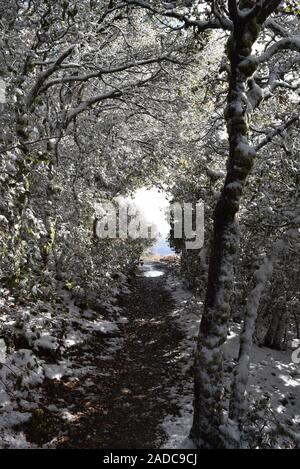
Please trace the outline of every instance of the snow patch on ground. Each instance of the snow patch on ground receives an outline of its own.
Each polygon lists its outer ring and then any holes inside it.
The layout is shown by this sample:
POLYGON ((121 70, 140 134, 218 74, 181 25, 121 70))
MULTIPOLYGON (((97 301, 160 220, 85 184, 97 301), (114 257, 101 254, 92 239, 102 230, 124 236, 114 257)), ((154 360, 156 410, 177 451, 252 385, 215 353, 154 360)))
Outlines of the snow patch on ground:
MULTIPOLYGON (((292 358, 292 349, 285 351, 279 351, 263 347, 259 347, 254 344, 252 351, 248 389, 250 400, 255 403, 264 398, 268 400, 275 418, 279 422, 290 427, 296 432, 300 432, 300 364, 293 363, 292 358)), ((238 355, 240 326, 236 324, 232 324, 230 333, 227 341, 224 345, 224 354, 227 364, 234 364, 238 355)))
MULTIPOLYGON (((279 351, 254 345, 252 351, 248 391, 250 401, 252 406, 259 406, 262 400, 266 399, 269 404, 270 412, 269 416, 270 420, 268 431, 276 428, 278 424, 286 427, 298 435, 300 431, 300 364, 292 363, 292 349, 287 351, 279 351)), ((170 274, 167 279, 167 286, 176 303, 175 308, 171 313, 177 323, 185 333, 185 338, 180 345, 179 363, 182 371, 182 381, 174 388, 170 390, 170 397, 180 408, 180 416, 167 416, 164 420, 162 426, 168 437, 163 448, 190 449, 194 446, 188 437, 192 422, 193 384, 190 368, 193 364, 193 358, 200 320, 202 302, 183 287, 181 280, 170 274)), ((228 338, 223 347, 225 362, 225 374, 228 378, 226 383, 227 393, 230 389, 232 376, 232 371, 238 357, 240 325, 233 323, 230 327, 228 338)), ((278 436, 278 447, 289 447, 289 438, 278 436)))
POLYGON ((167 449, 194 449, 193 443, 188 437, 192 422, 193 382, 190 370, 193 363, 193 358, 200 321, 201 303, 192 293, 184 288, 181 280, 174 275, 169 274, 167 280, 167 287, 175 301, 175 309, 170 313, 185 335, 185 339, 181 342, 178 357, 178 362, 181 368, 182 378, 181 382, 175 387, 170 390, 170 398, 180 407, 180 414, 177 416, 167 416, 162 423, 162 427, 168 438, 163 447, 167 449))
MULTIPOLYGON (((91 366, 85 366, 83 356, 83 363, 78 364, 67 358, 68 351, 71 347, 83 344, 96 334, 107 335, 103 352, 104 359, 111 359, 114 353, 121 348, 123 344, 122 339, 116 336, 119 331, 119 324, 124 324, 127 320, 120 315, 121 309, 112 302, 107 304, 105 311, 113 320, 108 320, 97 312, 90 309, 82 309, 75 305, 70 293, 66 291, 60 291, 61 300, 54 304, 45 303, 40 300, 25 307, 18 306, 13 298, 5 290, 0 290, 0 357, 0 448, 25 448, 36 447, 27 442, 25 436, 17 427, 28 421, 32 416, 32 411, 39 408, 41 396, 40 386, 45 379, 60 380, 66 376, 77 380, 96 370, 91 366), (17 349, 16 344, 22 344, 22 348, 17 349)), ((67 408, 61 417, 67 420, 73 419, 67 408)))

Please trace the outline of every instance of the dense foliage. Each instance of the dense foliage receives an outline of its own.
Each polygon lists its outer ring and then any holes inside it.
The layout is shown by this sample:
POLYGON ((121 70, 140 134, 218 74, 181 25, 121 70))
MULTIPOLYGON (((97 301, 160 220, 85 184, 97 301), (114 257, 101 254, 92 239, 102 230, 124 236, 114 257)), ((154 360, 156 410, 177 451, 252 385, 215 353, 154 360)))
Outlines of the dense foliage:
MULTIPOLYGON (((52 305, 51 338, 60 334, 63 320, 55 323, 55 311, 60 317, 65 291, 83 311, 112 303, 149 243, 146 239, 100 239, 95 235, 96 205, 130 195, 139 187, 156 185, 165 191, 173 202, 205 202, 205 245, 201 250, 187 251, 183 240, 169 239, 181 257, 182 272, 188 284, 204 301, 195 368, 195 408, 192 438, 198 447, 247 447, 247 388, 252 342, 285 351, 293 338, 300 339, 299 294, 299 226, 300 222, 299 183, 300 179, 299 90, 300 53, 299 14, 297 2, 276 0, 182 1, 163 2, 156 0, 30 0, 26 1, 0 0, 0 78, 6 87, 5 102, 0 104, 0 272, 2 304, 9 322, 8 304, 14 304, 14 316, 24 304, 41 319, 39 334, 47 327, 43 321, 43 305, 52 305), (240 355, 231 377, 232 387, 229 398, 224 398, 223 347, 232 321, 241 325, 240 355)), ((21 313, 20 325, 16 319, 16 329, 3 325, 2 335, 8 348, 18 353, 21 329, 28 349, 37 349, 36 322, 21 313)))

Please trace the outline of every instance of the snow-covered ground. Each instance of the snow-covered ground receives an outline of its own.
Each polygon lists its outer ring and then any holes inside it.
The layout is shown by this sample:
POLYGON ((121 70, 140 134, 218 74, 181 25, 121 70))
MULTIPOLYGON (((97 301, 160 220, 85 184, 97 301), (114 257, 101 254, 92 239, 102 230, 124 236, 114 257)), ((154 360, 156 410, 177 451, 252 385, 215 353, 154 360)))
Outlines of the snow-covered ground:
MULTIPOLYGON (((300 364, 293 363, 292 356, 293 350, 283 351, 278 351, 264 347, 260 347, 253 345, 251 365, 250 366, 249 389, 250 398, 252 402, 258 403, 264 400, 267 402, 270 410, 269 416, 276 422, 286 425, 296 432, 300 432, 300 364)), ((224 353, 227 363, 232 363, 232 360, 237 358, 239 342, 239 327, 233 323, 228 340, 224 347, 225 351, 224 353)))
POLYGON ((188 437, 192 422, 193 384, 192 376, 190 372, 193 361, 194 349, 200 321, 199 314, 201 307, 201 302, 195 299, 194 295, 183 287, 182 281, 175 275, 169 274, 167 281, 167 286, 175 302, 175 309, 171 312, 172 316, 184 333, 185 338, 180 345, 180 352, 178 356, 178 362, 181 366, 182 380, 177 386, 170 390, 170 397, 180 408, 180 415, 176 417, 170 415, 164 419, 162 426, 169 438, 163 446, 167 449, 178 448, 186 449, 194 447, 188 437))
MULTIPOLYGON (((75 379, 89 372, 84 365, 77 367, 67 356, 67 351, 72 347, 83 343, 94 333, 113 335, 119 331, 118 325, 126 321, 120 314, 120 309, 112 303, 105 305, 105 312, 109 314, 110 320, 95 311, 88 309, 83 310, 76 306, 67 291, 61 291, 61 301, 54 305, 40 301, 25 307, 17 306, 14 299, 7 292, 3 291, 0 300, 0 330, 1 334, 0 343, 0 448, 26 448, 33 447, 26 440, 24 434, 14 429, 18 424, 22 424, 30 419, 34 410, 39 408, 40 395, 39 388, 45 378, 59 380, 65 376, 75 379)), ((120 345, 118 338, 110 337, 104 354, 110 356, 117 350, 120 345)))
MULTIPOLYGON (((286 351, 278 351, 253 345, 249 382, 249 396, 252 407, 258 418, 257 429, 266 435, 270 433, 281 424, 297 436, 300 431, 300 364, 293 363, 292 356, 292 350, 286 351), (266 429, 264 417, 269 420, 266 429)), ((170 390, 170 396, 180 407, 180 416, 168 416, 163 423, 163 428, 169 438, 163 447, 168 448, 192 448, 192 442, 187 438, 191 427, 192 419, 193 386, 190 368, 193 363, 193 357, 200 320, 201 308, 202 303, 183 287, 182 282, 175 276, 168 276, 168 286, 177 305, 172 313, 174 318, 185 334, 185 338, 181 344, 181 355, 177 358, 182 370, 182 381, 174 388, 170 390)), ((238 355, 240 326, 232 323, 227 341, 224 346, 225 370, 227 377, 228 393, 230 388, 233 367, 238 355)), ((291 441, 282 435, 277 437, 279 447, 290 447, 291 441)))
MULTIPOLYGON (((105 306, 109 315, 104 317, 90 309, 80 310, 72 300, 66 291, 61 294, 62 300, 54 306, 41 302, 20 307, 15 304, 14 298, 4 294, 0 301, 0 448, 31 448, 23 433, 14 428, 30 419, 33 411, 38 411, 41 395, 38 388, 46 378, 59 380, 66 376, 71 380, 84 379, 84 375, 93 371, 82 363, 76 365, 68 356, 67 351, 87 340, 90 335, 97 333, 109 335, 104 352, 108 359, 122 346, 122 339, 114 336, 126 319, 121 316, 122 311, 113 302, 105 306)), ((256 419, 257 431, 267 435, 280 423, 294 433, 300 433, 300 365, 292 362, 292 350, 284 352, 253 346, 249 388, 251 405, 250 410, 262 420, 256 419), (266 428, 264 418, 268 420, 266 428)), ((170 397, 180 409, 179 416, 169 415, 164 420, 162 426, 168 438, 163 448, 191 448, 193 444, 189 441, 188 436, 192 421, 193 379, 191 370, 202 304, 193 294, 185 289, 181 280, 175 275, 169 274, 150 263, 141 267, 141 275, 149 277, 165 274, 167 287, 175 302, 175 306, 170 314, 184 333, 184 338, 177 349, 176 364, 180 369, 181 376, 177 383, 169 391, 170 397)), ((240 326, 231 323, 230 332, 224 350, 228 392, 233 369, 238 352, 240 326)), ((48 409, 52 412, 59 412, 65 420, 74 418, 68 409, 48 409)), ((278 446, 283 447, 290 447, 290 439, 282 434, 278 439, 278 446)), ((85 386, 91 385, 86 381, 85 386)))

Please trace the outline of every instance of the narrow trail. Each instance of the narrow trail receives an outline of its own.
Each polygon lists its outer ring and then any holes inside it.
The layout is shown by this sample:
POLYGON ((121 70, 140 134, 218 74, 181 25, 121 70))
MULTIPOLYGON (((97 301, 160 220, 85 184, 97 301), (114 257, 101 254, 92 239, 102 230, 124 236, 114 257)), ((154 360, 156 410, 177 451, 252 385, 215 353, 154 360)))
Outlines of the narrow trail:
POLYGON ((59 448, 157 448, 161 446, 167 437, 161 427, 164 417, 168 415, 178 415, 177 405, 170 401, 169 391, 176 385, 180 375, 176 358, 179 352, 179 345, 184 336, 169 313, 175 308, 170 291, 165 288, 168 267, 162 263, 149 263, 141 268, 138 275, 132 280, 131 293, 121 298, 122 314, 129 320, 121 328, 122 347, 109 359, 103 359, 103 348, 107 339, 95 341, 73 351, 72 359, 85 366, 94 367, 92 371, 84 376, 80 380, 70 381, 66 379, 54 382, 48 382, 46 392, 48 404, 68 408, 72 414, 71 420, 54 417, 52 412, 42 417, 45 427, 44 433, 40 427, 28 429, 28 437, 37 444, 43 444, 55 437, 54 447, 59 448))

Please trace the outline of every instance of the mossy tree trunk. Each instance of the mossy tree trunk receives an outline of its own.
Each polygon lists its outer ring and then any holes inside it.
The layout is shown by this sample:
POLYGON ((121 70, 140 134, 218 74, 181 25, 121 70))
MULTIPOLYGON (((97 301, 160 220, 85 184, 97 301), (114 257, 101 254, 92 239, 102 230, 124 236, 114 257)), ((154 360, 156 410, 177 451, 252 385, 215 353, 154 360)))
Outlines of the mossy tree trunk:
POLYGON ((235 446, 237 442, 228 441, 223 400, 223 364, 222 345, 227 338, 231 296, 234 277, 234 265, 239 243, 236 217, 245 184, 254 162, 255 150, 249 143, 248 132, 251 107, 247 101, 247 82, 256 70, 257 65, 256 58, 251 55, 252 47, 258 37, 263 23, 272 11, 279 5, 280 1, 271 1, 265 10, 262 6, 249 10, 249 4, 240 2, 238 8, 236 0, 229 0, 228 4, 233 27, 227 46, 228 58, 230 62, 230 73, 229 86, 225 116, 229 141, 229 156, 227 164, 227 174, 222 192, 214 212, 214 229, 211 249, 206 299, 198 338, 195 365, 194 416, 191 436, 197 447, 215 448, 235 446))

